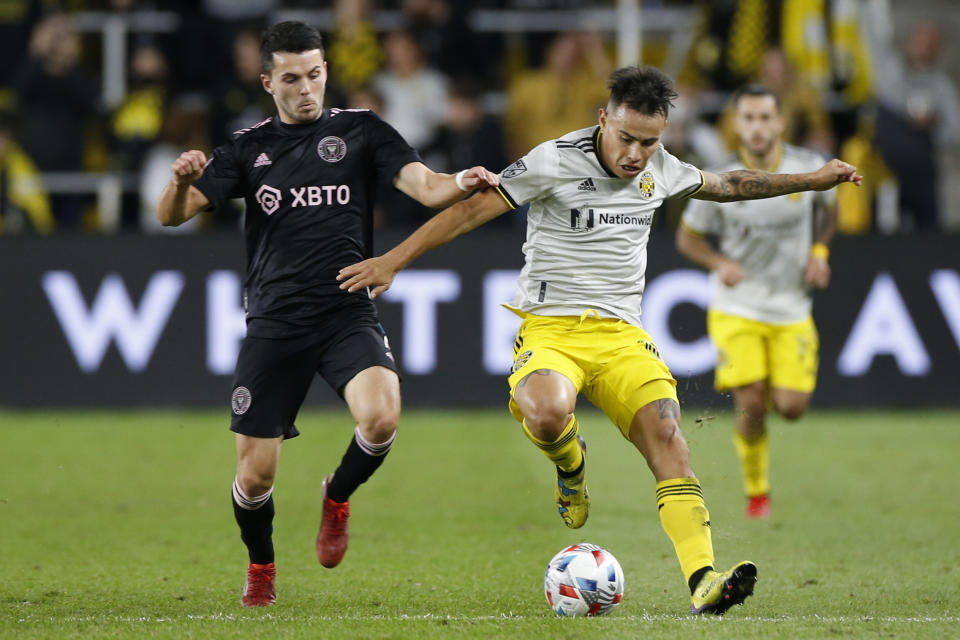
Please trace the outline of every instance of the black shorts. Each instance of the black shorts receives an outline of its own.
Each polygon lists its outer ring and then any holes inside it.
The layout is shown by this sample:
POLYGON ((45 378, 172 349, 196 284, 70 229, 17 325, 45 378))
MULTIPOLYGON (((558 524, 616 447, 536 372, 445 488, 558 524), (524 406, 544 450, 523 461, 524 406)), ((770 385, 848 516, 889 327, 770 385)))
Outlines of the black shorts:
POLYGON ((315 374, 319 374, 342 398, 344 386, 358 373, 373 366, 382 366, 398 372, 384 331, 377 321, 367 322, 354 320, 354 324, 336 331, 326 331, 319 338, 316 334, 294 338, 275 339, 246 336, 242 342, 235 371, 231 401, 231 430, 244 435, 267 438, 279 437, 290 438, 300 435, 294 423, 315 374))

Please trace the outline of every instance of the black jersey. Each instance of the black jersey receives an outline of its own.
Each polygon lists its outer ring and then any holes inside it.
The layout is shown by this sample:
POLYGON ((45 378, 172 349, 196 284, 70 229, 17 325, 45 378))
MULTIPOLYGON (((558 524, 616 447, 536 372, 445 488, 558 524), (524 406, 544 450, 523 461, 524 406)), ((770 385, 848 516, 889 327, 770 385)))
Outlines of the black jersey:
POLYGON ((391 182, 404 165, 421 159, 396 131, 371 111, 329 109, 314 123, 288 126, 275 117, 235 133, 231 141, 215 149, 200 179, 194 185, 219 209, 228 198, 246 198, 245 228, 247 261, 244 296, 249 334, 266 338, 305 334, 331 309, 375 312, 366 292, 350 294, 340 289, 335 277, 341 268, 369 257, 374 194, 379 181, 391 182))

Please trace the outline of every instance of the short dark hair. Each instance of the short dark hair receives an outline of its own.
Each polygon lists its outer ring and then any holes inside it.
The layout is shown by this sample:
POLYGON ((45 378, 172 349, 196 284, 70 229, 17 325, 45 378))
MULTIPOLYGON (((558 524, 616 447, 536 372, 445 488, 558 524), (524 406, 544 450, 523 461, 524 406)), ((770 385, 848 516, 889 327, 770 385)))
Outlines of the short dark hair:
POLYGON ((319 49, 322 57, 324 53, 322 36, 315 27, 299 21, 285 21, 272 26, 263 33, 260 50, 261 61, 263 72, 268 74, 272 72, 273 66, 273 53, 280 51, 298 53, 315 49, 319 49))
POLYGON ((674 99, 678 97, 672 81, 665 73, 651 66, 632 65, 615 70, 610 76, 608 86, 610 90, 609 105, 613 107, 624 105, 646 116, 661 114, 666 118, 674 99))
POLYGON ((774 98, 776 108, 778 112, 782 112, 780 97, 771 89, 763 84, 755 83, 750 83, 739 88, 735 91, 731 99, 731 105, 736 108, 741 98, 745 96, 760 97, 765 96, 769 96, 774 98))

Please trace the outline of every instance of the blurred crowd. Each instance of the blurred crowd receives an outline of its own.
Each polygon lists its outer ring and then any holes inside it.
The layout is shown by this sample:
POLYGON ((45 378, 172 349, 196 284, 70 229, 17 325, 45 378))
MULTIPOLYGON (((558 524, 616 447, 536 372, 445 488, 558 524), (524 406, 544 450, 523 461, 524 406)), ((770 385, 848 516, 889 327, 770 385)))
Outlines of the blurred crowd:
MULTIPOLYGON (((155 203, 169 176, 170 164, 182 150, 196 148, 209 152, 235 132, 276 112, 260 81, 259 33, 277 19, 306 19, 322 14, 329 73, 326 106, 373 109, 394 126, 436 171, 453 171, 479 164, 498 171, 538 143, 593 123, 607 96, 606 79, 617 59, 615 34, 582 27, 569 31, 476 29, 472 14, 481 9, 528 17, 589 8, 613 9, 616 3, 569 0, 335 0, 328 2, 265 0, 4 0, 0 5, 0 51, 9 63, 0 67, 0 233, 49 233, 55 231, 162 231, 154 219, 155 203), (121 93, 105 91, 111 64, 104 42, 119 32, 126 60, 121 93)), ((943 210, 944 161, 960 142, 960 104, 955 83, 941 64, 942 25, 931 21, 895 26, 889 0, 687 0, 646 1, 643 10, 686 9, 685 37, 643 37, 643 62, 663 67, 676 78, 680 96, 671 115, 664 142, 672 154, 707 169, 736 147, 726 101, 733 90, 747 82, 760 81, 780 94, 789 124, 788 141, 854 162, 868 178, 863 189, 841 188, 839 230, 847 233, 958 230, 943 210)), ((378 213, 380 227, 411 228, 432 214, 393 189, 384 188, 378 213)), ((202 217, 176 232, 237 226, 241 210, 202 217)), ((674 225, 682 205, 670 204, 657 224, 664 230, 674 225)), ((499 224, 522 224, 522 217, 507 216, 499 224)))

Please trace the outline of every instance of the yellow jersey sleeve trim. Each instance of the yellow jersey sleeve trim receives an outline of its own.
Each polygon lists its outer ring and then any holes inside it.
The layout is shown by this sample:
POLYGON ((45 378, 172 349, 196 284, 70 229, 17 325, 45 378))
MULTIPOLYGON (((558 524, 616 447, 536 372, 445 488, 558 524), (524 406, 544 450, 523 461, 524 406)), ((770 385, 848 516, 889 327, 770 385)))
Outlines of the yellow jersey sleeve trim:
POLYGON ((682 218, 679 223, 681 227, 682 227, 691 234, 701 238, 707 235, 705 232, 698 230, 692 227, 686 222, 682 218))
POLYGON ((672 197, 672 199, 681 199, 688 198, 694 195, 703 189, 705 182, 705 178, 702 170, 698 169, 700 176, 700 184, 696 188, 691 190, 687 193, 680 193, 672 197))
POLYGON ((685 197, 689 197, 694 195, 702 190, 705 185, 705 177, 702 170, 698 169, 698 171, 700 174, 700 185, 696 189, 685 197))
POLYGON ((501 184, 495 187, 497 192, 505 201, 511 209, 515 209, 519 206, 513 199, 505 190, 501 184))

